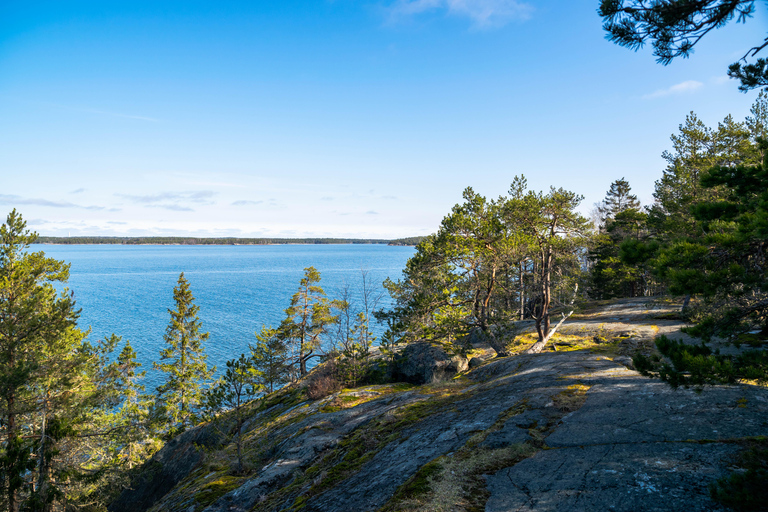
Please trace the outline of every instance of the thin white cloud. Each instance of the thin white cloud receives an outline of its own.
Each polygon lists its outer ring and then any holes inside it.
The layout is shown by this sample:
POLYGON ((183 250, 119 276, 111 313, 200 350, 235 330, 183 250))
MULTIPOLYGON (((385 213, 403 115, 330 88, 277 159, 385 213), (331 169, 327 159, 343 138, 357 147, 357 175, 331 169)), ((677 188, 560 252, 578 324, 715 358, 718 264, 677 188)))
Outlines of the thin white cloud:
POLYGON ((392 21, 396 21, 409 18, 431 12, 445 11, 450 15, 469 18, 475 28, 492 28, 502 26, 512 21, 529 19, 534 8, 528 3, 518 0, 396 0, 386 8, 392 21))
POLYGON ((666 89, 660 89, 652 93, 642 96, 643 99, 653 99, 673 95, 688 94, 696 91, 705 85, 701 82, 693 80, 689 80, 674 85, 666 89))
POLYGON ((195 211, 186 204, 190 203, 204 205, 210 205, 214 203, 210 200, 218 193, 208 190, 200 191, 178 192, 161 192, 156 194, 144 195, 136 195, 116 193, 115 196, 123 198, 138 204, 153 208, 162 208, 173 211, 195 211))
POLYGON ((189 207, 176 204, 152 204, 147 207, 154 208, 160 208, 172 211, 191 212, 196 211, 189 207))
POLYGON ((31 205, 58 208, 79 208, 91 210, 104 210, 106 207, 92 205, 88 206, 84 206, 65 201, 56 201, 40 198, 26 198, 18 195, 0 194, 0 204, 11 205, 31 205))
POLYGON ((265 202, 262 200, 238 200, 233 202, 230 204, 236 206, 257 205, 262 204, 265 202))

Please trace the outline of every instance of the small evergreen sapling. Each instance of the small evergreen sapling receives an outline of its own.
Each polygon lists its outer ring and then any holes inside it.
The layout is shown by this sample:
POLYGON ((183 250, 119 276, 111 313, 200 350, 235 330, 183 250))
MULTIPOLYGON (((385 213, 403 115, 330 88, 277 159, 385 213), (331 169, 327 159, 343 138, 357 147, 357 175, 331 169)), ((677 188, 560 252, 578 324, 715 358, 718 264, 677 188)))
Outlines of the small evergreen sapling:
POLYGON ((257 372, 257 383, 263 388, 265 392, 270 393, 289 381, 290 368, 286 362, 288 355, 288 349, 280 337, 278 330, 264 325, 260 332, 256 333, 257 345, 249 345, 253 365, 257 372))
POLYGON ((237 451, 237 474, 243 473, 242 436, 242 429, 244 418, 243 406, 249 401, 263 393, 264 389, 258 382, 260 372, 255 368, 252 360, 241 353, 240 359, 227 361, 224 374, 205 394, 205 411, 212 416, 223 409, 228 409, 234 412, 236 423, 235 439, 237 451))

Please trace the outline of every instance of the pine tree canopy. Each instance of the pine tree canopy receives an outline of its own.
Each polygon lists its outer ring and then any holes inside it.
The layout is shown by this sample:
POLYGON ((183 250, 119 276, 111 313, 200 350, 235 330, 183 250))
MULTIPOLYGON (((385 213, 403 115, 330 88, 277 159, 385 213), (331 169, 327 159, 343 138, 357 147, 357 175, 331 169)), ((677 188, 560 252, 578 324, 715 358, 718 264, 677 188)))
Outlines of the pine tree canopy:
MULTIPOLYGON (((724 26, 733 20, 743 23, 755 13, 755 0, 601 0, 598 12, 604 21, 603 29, 608 33, 608 40, 637 51, 647 42, 651 42, 658 62, 666 66, 676 58, 690 56, 696 44, 708 33, 724 26)), ((768 60, 759 57, 755 62, 743 65, 738 61, 728 68, 728 75, 741 81, 739 88, 743 92, 760 87, 768 88, 768 60)), ((768 37, 764 42, 750 49, 741 60, 746 61, 746 57, 754 57, 768 45, 768 37)))

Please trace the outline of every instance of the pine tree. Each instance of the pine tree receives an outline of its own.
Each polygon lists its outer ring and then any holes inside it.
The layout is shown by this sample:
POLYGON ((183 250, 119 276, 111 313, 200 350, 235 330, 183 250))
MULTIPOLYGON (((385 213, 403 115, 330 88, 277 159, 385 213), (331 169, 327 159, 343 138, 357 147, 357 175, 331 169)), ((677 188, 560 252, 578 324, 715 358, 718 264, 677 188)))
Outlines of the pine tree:
POLYGON ((45 375, 41 370, 46 354, 56 349, 68 333, 77 337, 76 323, 79 313, 71 296, 57 293, 52 283, 67 281, 70 266, 47 257, 41 252, 28 252, 29 246, 37 240, 37 234, 26 231, 26 223, 14 209, 0 228, 0 437, 0 485, 2 489, 2 503, 8 511, 17 512, 20 506, 20 492, 25 485, 25 477, 36 467, 32 457, 34 447, 30 441, 34 434, 28 421, 29 415, 38 412, 40 403, 34 389, 37 384, 43 382, 45 375))
POLYGON ((257 345, 249 345, 254 368, 258 371, 257 382, 269 393, 289 381, 289 374, 290 370, 286 362, 288 350, 281 338, 277 329, 263 326, 260 332, 256 333, 257 345))
POLYGON ((712 199, 716 195, 714 190, 703 188, 699 182, 699 176, 716 163, 716 154, 713 130, 707 127, 692 111, 686 118, 685 123, 679 126, 679 134, 671 136, 673 152, 666 151, 661 155, 668 163, 661 179, 656 181, 654 196, 656 202, 649 210, 650 216, 649 221, 654 229, 666 240, 674 239, 679 236, 700 233, 701 227, 691 214, 691 206, 699 202, 712 199))
POLYGON ((307 362, 312 358, 320 356, 322 338, 327 332, 328 327, 336 323, 338 319, 332 312, 333 303, 327 299, 323 290, 318 284, 320 280, 320 273, 313 267, 304 268, 305 273, 300 282, 299 289, 292 297, 290 305, 285 311, 286 319, 281 323, 280 334, 293 350, 294 364, 298 369, 299 375, 303 376, 308 373, 307 362))
POLYGON ((24 510, 51 511, 64 503, 72 507, 85 502, 95 506, 104 502, 96 493, 98 485, 114 478, 118 464, 115 456, 125 439, 125 429, 119 428, 110 420, 116 409, 130 393, 128 385, 118 377, 111 355, 119 339, 114 335, 93 344, 85 341, 86 334, 76 327, 78 313, 72 296, 66 289, 57 294, 53 282, 64 283, 68 276, 69 265, 28 250, 38 235, 26 231, 24 222, 14 209, 0 228, 0 496, 0 509, 13 511, 24 510))
POLYGON ((258 384, 259 371, 255 368, 251 359, 242 354, 240 358, 227 361, 225 371, 221 378, 205 393, 205 407, 209 415, 226 408, 233 411, 236 421, 235 439, 237 454, 237 474, 243 473, 242 436, 241 432, 244 420, 244 413, 243 408, 246 403, 264 391, 263 387, 258 384))
POLYGON ((368 370, 368 359, 370 355, 370 349, 375 339, 369 329, 370 318, 363 312, 359 312, 353 324, 349 330, 349 337, 348 342, 342 351, 342 356, 339 360, 337 370, 342 382, 349 387, 356 387, 364 378, 368 370))
POLYGON ((552 187, 547 194, 527 190, 527 182, 523 175, 514 179, 509 191, 511 198, 505 203, 507 225, 515 226, 529 240, 528 244, 533 248, 531 256, 535 268, 533 297, 536 299, 531 312, 539 339, 528 351, 535 353, 542 351, 548 340, 567 317, 564 313, 562 318, 555 328, 551 327, 551 308, 557 302, 555 293, 560 285, 573 286, 573 294, 570 305, 575 299, 578 286, 572 278, 578 271, 576 256, 590 232, 589 221, 575 210, 583 197, 570 191, 552 187))
POLYGON ((761 91, 750 109, 752 115, 746 117, 745 122, 747 128, 750 132, 750 136, 753 143, 757 143, 758 138, 768 139, 768 93, 761 91))
POLYGON ((182 272, 174 291, 175 310, 169 309, 170 321, 164 337, 167 347, 160 352, 161 360, 168 362, 154 363, 154 368, 166 373, 166 382, 157 388, 157 396, 161 420, 169 432, 183 431, 191 425, 195 420, 202 396, 201 383, 211 378, 215 368, 209 368, 202 344, 210 335, 206 332, 201 332, 201 323, 198 317, 199 307, 194 304, 194 299, 188 282, 182 272))

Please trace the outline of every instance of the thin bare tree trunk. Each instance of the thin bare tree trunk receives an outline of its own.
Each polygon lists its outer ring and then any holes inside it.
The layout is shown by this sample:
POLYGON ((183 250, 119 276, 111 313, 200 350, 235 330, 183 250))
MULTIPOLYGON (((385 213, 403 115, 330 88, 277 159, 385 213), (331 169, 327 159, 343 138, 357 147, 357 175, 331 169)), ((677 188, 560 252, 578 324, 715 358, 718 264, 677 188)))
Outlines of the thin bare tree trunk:
MULTIPOLYGON (((536 353, 540 353, 544 348, 549 339, 552 337, 565 320, 573 314, 574 310, 571 310, 567 315, 563 314, 562 318, 554 328, 550 329, 544 337, 535 343, 528 349, 523 353, 531 354, 536 353)), ((577 295, 578 289, 578 282, 575 287, 573 297, 569 305, 572 306, 575 301, 577 295)))
POLYGON ((573 309, 566 316, 564 313, 562 318, 555 327, 550 329, 549 333, 540 341, 538 341, 523 353, 529 354, 536 353, 540 353, 544 348, 549 339, 554 335, 562 323, 574 313, 573 309))

